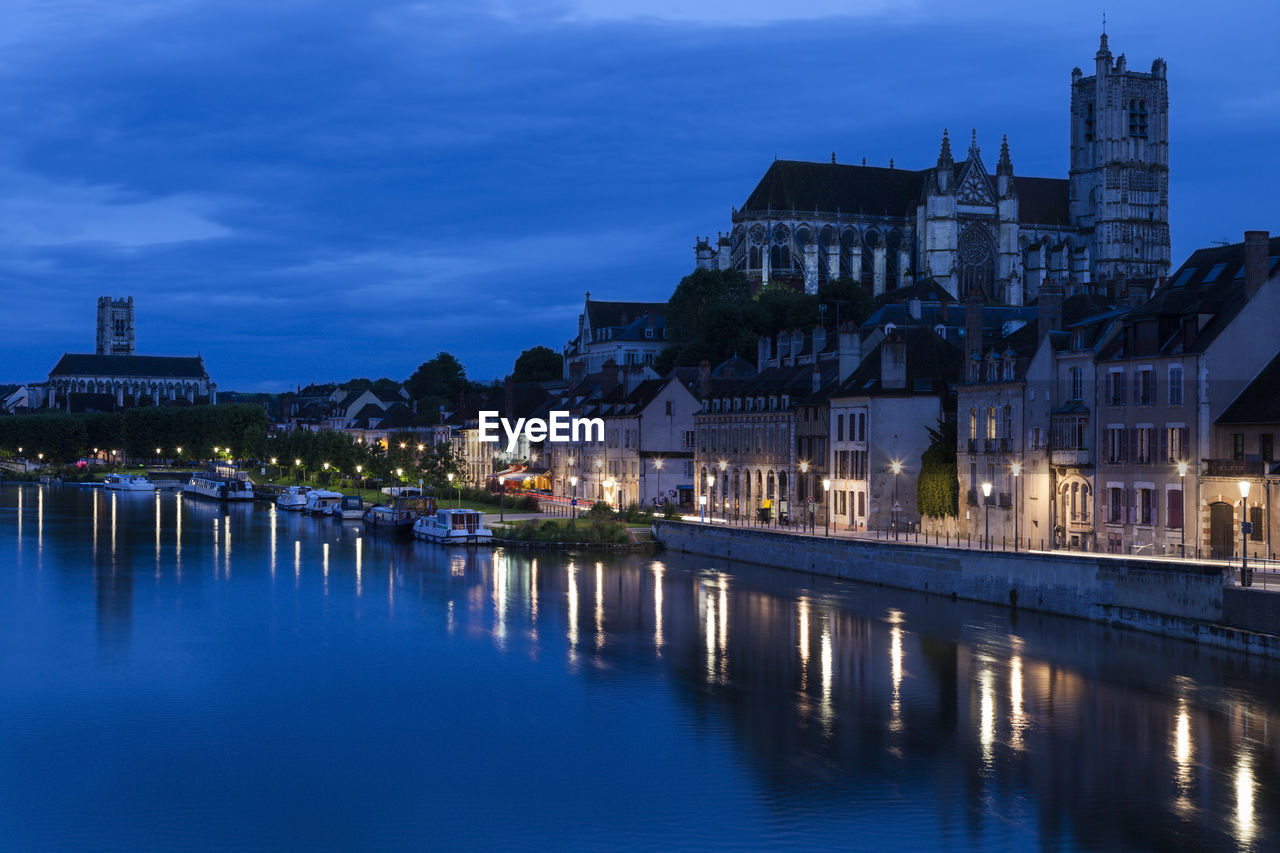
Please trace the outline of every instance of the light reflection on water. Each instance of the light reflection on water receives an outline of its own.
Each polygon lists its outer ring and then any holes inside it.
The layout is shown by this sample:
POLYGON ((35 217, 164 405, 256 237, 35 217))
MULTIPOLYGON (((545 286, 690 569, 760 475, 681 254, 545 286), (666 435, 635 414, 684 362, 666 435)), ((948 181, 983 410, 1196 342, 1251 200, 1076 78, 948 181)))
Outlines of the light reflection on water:
POLYGON ((456 550, 362 534, 357 526, 248 506, 223 507, 187 498, 9 486, 0 491, 0 672, 7 689, 0 720, 10 734, 0 781, 0 823, 14 847, 303 847, 872 847, 876 849, 1267 849, 1276 847, 1280 768, 1280 678, 1274 665, 1083 623, 672 555, 616 558, 456 550), (293 541, 293 584, 275 584, 278 545, 293 541), (35 508, 36 546, 23 542, 35 508))

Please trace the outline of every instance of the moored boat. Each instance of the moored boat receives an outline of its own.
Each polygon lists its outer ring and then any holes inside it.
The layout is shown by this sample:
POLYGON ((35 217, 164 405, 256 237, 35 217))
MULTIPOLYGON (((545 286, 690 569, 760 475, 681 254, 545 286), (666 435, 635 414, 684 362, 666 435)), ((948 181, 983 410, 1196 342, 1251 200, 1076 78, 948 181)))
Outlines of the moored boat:
POLYGON ((210 467, 208 472, 193 475, 183 488, 183 493, 221 501, 253 501, 254 495, 252 483, 242 477, 234 465, 217 464, 210 467))
POLYGON ((484 525, 484 514, 474 509, 439 509, 434 514, 421 516, 413 524, 414 536, 421 539, 442 544, 474 544, 491 543, 493 532, 484 525))
POLYGON ((359 520, 363 518, 365 510, 363 499, 358 496, 344 495, 340 503, 330 507, 329 513, 332 517, 343 520, 359 520))
POLYGON ((379 532, 388 532, 398 534, 410 532, 419 512, 398 501, 395 505, 378 504, 367 509, 363 515, 363 524, 367 530, 379 532))
POLYGON ((154 492, 157 488, 146 476, 135 474, 108 474, 104 480, 104 488, 115 491, 134 492, 154 492))
POLYGON ((340 505, 343 497, 342 493, 321 489, 313 489, 306 494, 306 502, 302 510, 305 514, 314 515, 328 515, 331 507, 340 505))
POLYGON ((310 486, 300 485, 294 485, 286 488, 276 499, 276 505, 278 509, 286 511, 301 511, 306 504, 307 494, 312 490, 310 486))

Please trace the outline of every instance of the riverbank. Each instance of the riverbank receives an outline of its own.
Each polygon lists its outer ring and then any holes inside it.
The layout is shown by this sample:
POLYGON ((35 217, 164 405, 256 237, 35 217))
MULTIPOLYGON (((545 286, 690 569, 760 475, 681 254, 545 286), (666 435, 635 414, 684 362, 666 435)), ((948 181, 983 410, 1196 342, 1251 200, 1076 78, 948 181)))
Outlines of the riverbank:
POLYGON ((659 519, 653 525, 655 538, 670 550, 749 563, 1085 619, 1280 660, 1280 639, 1271 602, 1280 607, 1280 595, 1224 586, 1224 566, 1093 554, 976 551, 927 545, 820 537, 761 528, 738 528, 659 519))

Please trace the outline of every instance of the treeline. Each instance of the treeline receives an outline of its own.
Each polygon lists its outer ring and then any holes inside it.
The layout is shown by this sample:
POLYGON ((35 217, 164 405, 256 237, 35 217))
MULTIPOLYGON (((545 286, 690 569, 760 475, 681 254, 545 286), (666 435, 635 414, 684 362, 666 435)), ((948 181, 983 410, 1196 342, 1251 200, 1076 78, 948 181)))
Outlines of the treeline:
POLYGON ((464 466, 448 441, 435 445, 422 442, 422 436, 409 433, 391 434, 386 448, 356 440, 346 433, 330 430, 318 431, 295 430, 276 434, 267 440, 263 454, 256 458, 268 464, 273 458, 281 476, 328 480, 333 477, 387 481, 398 479, 406 483, 415 483, 421 478, 425 485, 446 487, 450 472, 458 479, 464 466))
POLYGON ((261 408, 249 404, 187 407, 142 407, 119 413, 54 413, 0 417, 0 453, 34 459, 43 454, 45 460, 57 464, 92 455, 96 451, 120 450, 129 458, 165 458, 204 459, 212 457, 214 447, 227 448, 237 458, 260 457, 266 445, 268 418, 261 408))

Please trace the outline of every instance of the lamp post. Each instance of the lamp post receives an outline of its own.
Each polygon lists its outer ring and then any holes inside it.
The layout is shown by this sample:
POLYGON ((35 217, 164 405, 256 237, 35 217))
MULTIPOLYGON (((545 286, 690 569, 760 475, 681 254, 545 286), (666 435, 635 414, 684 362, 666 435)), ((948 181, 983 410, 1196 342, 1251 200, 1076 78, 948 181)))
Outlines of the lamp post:
POLYGON ((577 506, 577 491, 578 477, 575 475, 571 475, 569 479, 572 489, 571 504, 572 514, 571 523, 576 522, 577 506))
POLYGON ((981 487, 984 498, 984 509, 985 513, 984 532, 984 549, 990 549, 989 520, 989 515, 990 505, 989 500, 992 490, 992 483, 988 482, 982 482, 981 487))
POLYGON ((499 475, 497 479, 499 486, 500 521, 505 521, 504 506, 505 479, 504 475, 499 475))
POLYGON ((712 474, 708 474, 706 478, 707 492, 703 495, 704 515, 704 522, 705 520, 705 514, 709 511, 707 508, 709 504, 712 508, 714 507, 710 503, 710 496, 712 493, 715 481, 715 476, 712 474))
POLYGON ((447 487, 450 493, 450 503, 451 509, 454 505, 453 496, 454 498, 453 489, 454 472, 447 472, 446 477, 448 485, 447 487))
MULTIPOLYGON (((809 464, 807 460, 800 460, 799 467, 802 476, 800 481, 807 496, 810 491, 808 486, 807 475, 809 464)), ((802 532, 804 526, 808 525, 812 529, 813 517, 811 510, 802 515, 802 532), (808 518, 803 517, 807 514, 808 518)), ((811 507, 813 497, 809 496, 807 501, 811 507)))
POLYGON ((1014 494, 1013 498, 1014 502, 1015 526, 1015 552, 1019 547, 1019 540, 1020 534, 1019 517, 1018 484, 1022 466, 1020 462, 1014 462, 1011 466, 1012 472, 1014 479, 1014 494))
POLYGON ((894 460, 891 464, 891 470, 894 475, 893 502, 892 516, 895 542, 899 537, 898 532, 899 526, 898 522, 899 510, 898 483, 902 468, 902 463, 898 460, 894 460))
POLYGON ((729 491, 727 477, 725 474, 727 467, 727 460, 721 459, 718 463, 722 476, 722 487, 721 491, 722 513, 723 518, 728 522, 728 514, 727 512, 729 491))
POLYGON ((357 464, 355 467, 358 479, 358 490, 361 491, 363 490, 363 483, 362 470, 363 466, 361 464, 357 464))
POLYGON ((1180 549, 1180 556, 1185 559, 1185 538, 1186 521, 1185 512, 1185 479, 1188 468, 1188 463, 1184 461, 1177 462, 1177 468, 1180 478, 1180 495, 1182 515, 1180 527, 1181 538, 1180 549))
POLYGON ((824 478, 822 482, 824 491, 824 506, 825 534, 828 538, 830 534, 830 492, 831 482, 830 478, 824 478))
POLYGON ((1241 585, 1247 587, 1252 585, 1252 576, 1247 564, 1247 544, 1251 526, 1248 521, 1248 507, 1247 500, 1250 489, 1250 482, 1246 480, 1241 480, 1238 485, 1242 499, 1242 521, 1241 525, 1242 537, 1242 558, 1241 585))
MULTIPOLYGON (((302 481, 303 474, 305 470, 302 466, 302 460, 299 458, 295 458, 295 468, 299 468, 297 475, 297 482, 300 484, 302 481)), ((216 447, 215 452, 216 454, 216 447)))
POLYGON ((664 497, 661 488, 661 471, 665 460, 656 457, 653 461, 656 474, 656 488, 659 504, 665 504, 664 497))

